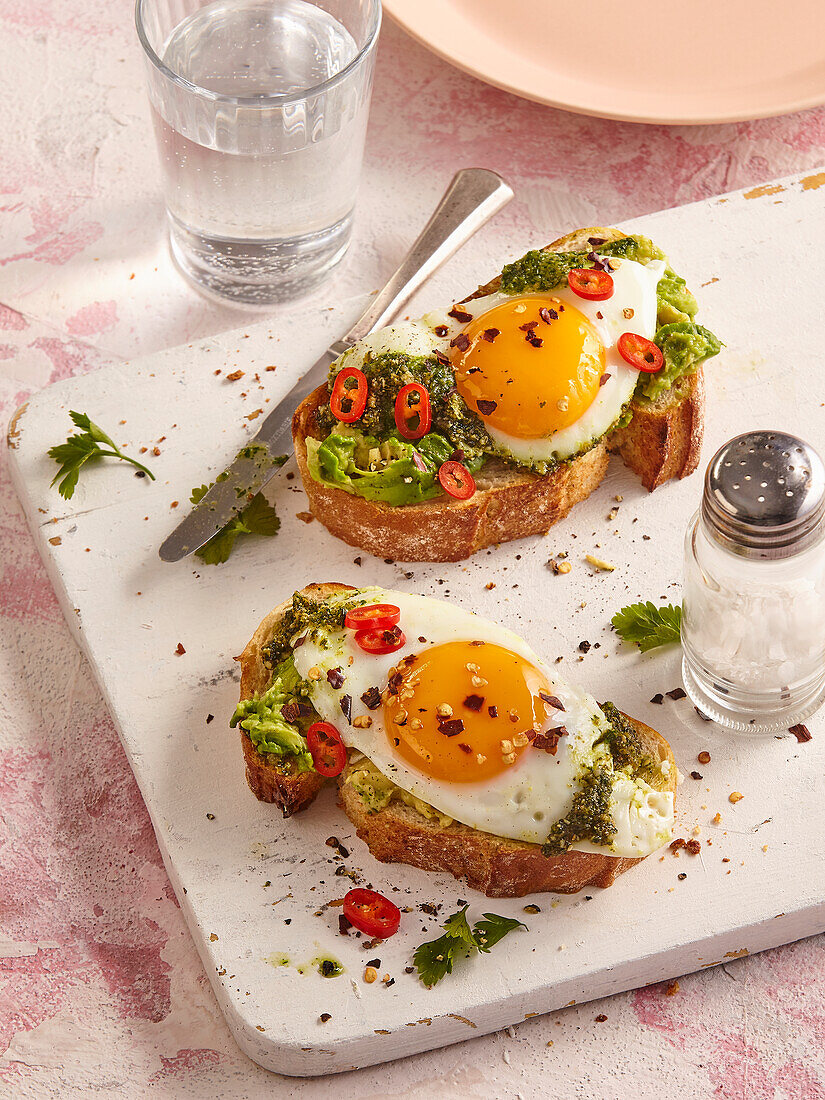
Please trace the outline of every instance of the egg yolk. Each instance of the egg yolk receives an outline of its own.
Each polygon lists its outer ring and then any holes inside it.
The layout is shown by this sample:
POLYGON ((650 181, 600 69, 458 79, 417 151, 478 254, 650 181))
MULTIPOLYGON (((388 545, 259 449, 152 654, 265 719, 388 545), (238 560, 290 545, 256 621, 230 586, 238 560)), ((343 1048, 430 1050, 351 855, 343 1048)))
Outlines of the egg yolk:
POLYGON ((512 767, 530 746, 526 733, 548 729, 548 716, 558 711, 540 696, 540 691, 552 699, 552 688, 540 670, 524 658, 496 644, 460 641, 439 645, 404 660, 390 680, 390 692, 384 695, 384 726, 393 751, 422 775, 453 783, 471 783, 488 780, 512 767))
POLYGON ((597 396, 605 362, 605 348, 586 316, 577 308, 554 297, 521 297, 503 302, 474 319, 453 342, 451 353, 457 389, 468 406, 479 414, 485 423, 504 433, 523 439, 543 438, 576 422, 597 396))

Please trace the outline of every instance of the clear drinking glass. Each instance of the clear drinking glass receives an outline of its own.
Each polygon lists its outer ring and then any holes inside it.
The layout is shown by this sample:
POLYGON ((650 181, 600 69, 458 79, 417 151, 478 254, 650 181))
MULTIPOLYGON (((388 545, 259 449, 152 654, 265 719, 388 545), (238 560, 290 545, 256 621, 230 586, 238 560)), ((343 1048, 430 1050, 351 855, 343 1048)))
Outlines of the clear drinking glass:
POLYGON ((147 62, 149 96, 162 166, 173 256, 185 275, 204 290, 235 302, 261 306, 293 297, 314 287, 344 255, 350 238, 370 100, 375 50, 381 17, 379 0, 136 0, 136 25, 147 62))

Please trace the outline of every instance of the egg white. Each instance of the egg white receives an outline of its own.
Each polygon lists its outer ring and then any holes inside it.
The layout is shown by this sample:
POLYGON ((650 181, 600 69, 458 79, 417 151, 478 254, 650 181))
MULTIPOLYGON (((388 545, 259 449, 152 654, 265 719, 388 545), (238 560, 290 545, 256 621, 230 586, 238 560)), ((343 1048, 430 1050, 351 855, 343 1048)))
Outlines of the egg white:
MULTIPOLYGON (((568 812, 577 787, 576 776, 594 760, 594 744, 607 723, 593 696, 560 680, 522 638, 502 626, 436 599, 377 589, 366 590, 366 602, 390 602, 401 608, 401 625, 406 635, 406 646, 390 655, 367 655, 355 644, 353 631, 333 631, 321 642, 308 639, 294 652, 297 671, 306 680, 311 669, 320 669, 321 679, 309 679, 312 701, 321 718, 335 725, 347 746, 358 750, 399 787, 467 826, 503 837, 541 844, 553 823, 568 812), (502 646, 530 661, 541 670, 566 709, 553 722, 566 727, 568 734, 561 738, 556 756, 535 750, 525 751, 505 772, 491 780, 471 784, 440 781, 415 770, 397 753, 384 727, 382 706, 370 712, 360 698, 371 687, 385 688, 391 670, 404 656, 455 640, 480 640, 502 646), (352 699, 351 719, 368 714, 373 722, 368 730, 349 725, 341 710, 341 698, 346 694, 352 699), (342 688, 335 690, 326 679, 326 671, 341 668, 346 678, 342 688)), ((618 856, 644 856, 672 837, 673 795, 655 791, 642 781, 619 779, 614 785, 610 811, 618 831, 610 848, 599 848, 586 842, 572 846, 583 851, 605 851, 618 856)))
MULTIPOLYGON (((514 436, 486 424, 487 431, 502 453, 522 463, 562 461, 582 451, 609 431, 632 396, 639 375, 619 354, 616 344, 622 332, 631 331, 652 340, 656 332, 657 302, 656 289, 665 269, 665 262, 656 260, 644 265, 633 260, 611 258, 614 294, 604 302, 589 301, 578 296, 565 284, 553 290, 551 295, 575 307, 588 318, 605 348, 605 373, 610 375, 590 405, 574 423, 543 438, 526 439, 514 436)), ((419 319, 399 323, 367 336, 341 357, 340 365, 361 367, 368 352, 376 355, 395 351, 417 356, 427 356, 438 350, 448 355, 451 341, 469 322, 456 320, 446 309, 433 311, 419 319), (435 328, 447 331, 443 336, 436 335, 435 328)), ((500 291, 459 305, 459 310, 475 318, 512 297, 500 291)), ((518 297, 547 298, 546 293, 518 297)))

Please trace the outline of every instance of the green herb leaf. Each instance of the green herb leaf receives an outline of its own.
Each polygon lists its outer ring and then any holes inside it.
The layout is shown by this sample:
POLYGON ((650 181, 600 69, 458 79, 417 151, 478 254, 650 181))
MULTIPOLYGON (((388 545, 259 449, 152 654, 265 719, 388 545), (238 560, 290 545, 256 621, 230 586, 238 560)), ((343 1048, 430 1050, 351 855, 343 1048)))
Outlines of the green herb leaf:
POLYGON ((418 971, 419 978, 427 988, 431 988, 447 974, 452 972, 453 957, 459 943, 453 938, 445 935, 435 940, 422 943, 416 950, 413 956, 413 962, 418 971))
POLYGON ((681 605, 667 605, 659 608, 649 601, 633 604, 623 608, 613 616, 611 623, 623 640, 635 644, 644 652, 663 645, 679 643, 682 614, 681 605))
MULTIPOLYGON (((236 540, 240 535, 255 534, 274 537, 281 525, 275 510, 261 493, 257 493, 246 507, 196 552, 197 556, 206 564, 221 564, 227 561, 233 550, 236 540)), ((190 502, 197 505, 209 490, 210 486, 202 485, 191 490, 190 502)))
POLYGON ((526 926, 515 918, 508 918, 494 914, 486 913, 483 920, 476 923, 473 929, 473 935, 479 951, 486 952, 509 933, 520 927, 526 930, 526 926))
POLYGON ((221 564, 227 561, 234 547, 236 539, 241 532, 235 525, 237 521, 233 520, 200 548, 196 551, 196 555, 206 564, 221 564))
POLYGON ((470 950, 474 950, 477 946, 473 933, 467 920, 466 914, 469 906, 465 904, 463 908, 448 918, 443 925, 448 938, 456 940, 470 950))
POLYGON ((116 445, 113 441, 99 426, 92 422, 87 414, 74 411, 70 411, 70 416, 74 424, 91 437, 96 442, 105 444, 117 451, 118 449, 116 445))
POLYGON ((206 494, 209 490, 210 486, 203 484, 199 487, 193 488, 190 495, 190 502, 194 505, 198 504, 200 501, 206 494))
POLYGON ((266 536, 274 536, 280 527, 280 523, 275 510, 261 493, 258 493, 240 515, 248 533, 266 536))
POLYGON ((414 953, 413 962, 418 971, 419 978, 427 988, 431 988, 447 974, 452 972, 453 964, 456 959, 469 957, 474 951, 486 952, 510 932, 519 927, 527 928, 521 921, 489 913, 471 929, 466 916, 468 904, 448 918, 444 923, 445 934, 438 938, 421 944, 414 953))
POLYGON ((136 467, 154 480, 154 474, 144 465, 123 453, 105 432, 84 413, 71 410, 70 417, 75 426, 81 429, 81 433, 68 436, 65 443, 54 446, 47 453, 60 467, 50 485, 58 484, 58 491, 66 499, 70 499, 74 493, 81 469, 89 460, 107 457, 112 457, 126 462, 136 467))

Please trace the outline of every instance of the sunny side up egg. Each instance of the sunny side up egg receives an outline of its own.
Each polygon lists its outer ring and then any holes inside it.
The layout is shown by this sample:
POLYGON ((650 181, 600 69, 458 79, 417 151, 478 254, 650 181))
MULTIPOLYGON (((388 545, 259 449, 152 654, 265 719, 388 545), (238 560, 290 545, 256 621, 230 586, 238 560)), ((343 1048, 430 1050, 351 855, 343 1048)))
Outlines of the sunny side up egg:
POLYGON ((564 460, 582 451, 610 430, 631 398, 640 374, 621 357, 616 344, 622 333, 630 331, 652 340, 657 328, 657 285, 666 267, 662 260, 644 265, 632 260, 613 258, 612 264, 613 294, 607 301, 587 301, 564 284, 549 293, 510 295, 498 292, 380 330, 364 339, 343 356, 340 365, 359 366, 366 355, 396 352, 425 356, 437 351, 449 356, 456 376, 456 387, 467 405, 479 416, 502 453, 522 463, 564 460))
MULTIPOLYGON (((537 843, 543 842, 551 826, 569 811, 577 786, 577 777, 604 752, 595 744, 608 723, 594 698, 557 677, 521 638, 502 626, 435 599, 379 589, 363 591, 368 601, 398 606, 407 644, 393 653, 379 656, 361 651, 350 629, 328 633, 323 644, 308 638, 293 653, 298 674, 310 683, 312 702, 322 719, 335 725, 347 747, 358 750, 399 787, 465 825, 503 837, 537 843), (381 704, 370 710, 361 697, 372 689, 385 689, 392 674, 396 694, 386 693, 381 704), (327 672, 341 669, 345 683, 336 689, 327 679, 327 672), (350 725, 342 716, 341 695, 351 698, 350 725), (539 731, 539 739, 527 740, 526 731, 539 731)), ((645 856, 672 837, 673 794, 655 790, 642 780, 621 779, 614 783, 610 811, 617 831, 610 849, 580 841, 573 848, 622 856, 645 856)))

